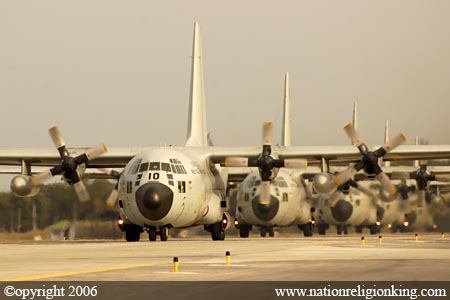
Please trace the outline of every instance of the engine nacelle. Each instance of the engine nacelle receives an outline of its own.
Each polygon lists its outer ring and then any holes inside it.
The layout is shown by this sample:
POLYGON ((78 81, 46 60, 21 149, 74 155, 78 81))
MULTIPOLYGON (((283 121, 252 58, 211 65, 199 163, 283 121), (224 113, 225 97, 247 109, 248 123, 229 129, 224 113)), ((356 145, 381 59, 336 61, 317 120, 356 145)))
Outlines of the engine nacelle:
POLYGON ((337 186, 335 182, 334 183, 333 175, 329 173, 322 173, 315 175, 313 179, 313 187, 316 192, 320 194, 329 194, 333 192, 337 189, 337 186))
POLYGON ((13 194, 19 197, 30 197, 34 196, 39 193, 40 189, 40 186, 33 185, 31 182, 31 177, 26 175, 17 175, 11 180, 10 187, 13 194))

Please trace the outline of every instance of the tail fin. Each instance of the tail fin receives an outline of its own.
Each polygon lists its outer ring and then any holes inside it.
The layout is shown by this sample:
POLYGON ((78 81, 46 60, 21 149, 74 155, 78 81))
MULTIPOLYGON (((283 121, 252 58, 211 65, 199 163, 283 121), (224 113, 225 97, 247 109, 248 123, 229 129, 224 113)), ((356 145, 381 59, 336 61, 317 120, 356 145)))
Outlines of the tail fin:
MULTIPOLYGON (((386 144, 388 142, 389 138, 389 123, 387 119, 385 122, 385 132, 384 143, 386 144)), ((389 161, 385 161, 384 164, 384 166, 388 167, 392 166, 391 165, 389 161)))
POLYGON ((353 117, 352 122, 353 128, 357 129, 358 114, 357 107, 357 103, 355 100, 353 110, 353 117))
MULTIPOLYGON (((420 161, 418 160, 414 160, 413 164, 415 167, 419 167, 420 165, 420 161)), ((415 138, 415 145, 419 145, 419 138, 417 135, 415 138)))
POLYGON ((290 91, 289 76, 288 72, 286 72, 285 79, 284 100, 283 122, 282 133, 282 140, 281 142, 282 146, 291 146, 291 112, 290 95, 290 91))
POLYGON ((206 117, 203 69, 203 62, 200 31, 199 23, 195 22, 194 27, 194 36, 192 60, 191 85, 190 95, 189 114, 186 146, 199 147, 204 147, 208 146, 207 138, 206 117))

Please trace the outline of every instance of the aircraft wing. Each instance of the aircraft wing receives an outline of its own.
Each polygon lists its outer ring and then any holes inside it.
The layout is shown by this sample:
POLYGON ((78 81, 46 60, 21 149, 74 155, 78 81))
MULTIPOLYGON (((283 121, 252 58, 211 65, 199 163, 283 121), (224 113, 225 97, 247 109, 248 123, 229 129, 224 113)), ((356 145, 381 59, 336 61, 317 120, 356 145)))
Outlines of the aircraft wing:
MULTIPOLYGON (((331 163, 349 163, 358 161, 361 157, 356 147, 352 146, 296 146, 292 147, 272 146, 272 154, 277 155, 281 158, 300 158, 307 159, 311 165, 320 163, 323 158, 331 163)), ((23 161, 33 166, 53 166, 60 163, 60 157, 58 151, 54 148, 5 148, 0 150, 0 166, 20 166, 23 161)), ((450 159, 450 145, 406 145, 400 146, 384 156, 384 160, 390 161, 403 160, 450 159)), ((152 149, 151 147, 145 148, 134 147, 126 148, 114 147, 109 149, 105 154, 88 162, 87 168, 122 168, 136 155, 142 152, 152 149)), ((261 152, 261 147, 199 147, 198 152, 208 157, 212 162, 224 165, 226 157, 257 157, 261 152)), ((70 155, 75 156, 83 153, 89 148, 69 148, 70 155)), ((173 147, 174 150, 180 149, 184 149, 184 147, 173 147)))
MULTIPOLYGON (((272 146, 272 155, 277 155, 281 158, 298 158, 307 159, 309 164, 317 164, 321 163, 322 158, 330 162, 330 164, 337 163, 350 163, 358 161, 362 158, 356 147, 350 145, 348 146, 294 146, 290 147, 272 146)), ((384 155, 384 161, 415 160, 450 159, 450 145, 403 145, 384 155)), ((212 161, 216 163, 225 164, 225 158, 230 157, 257 157, 261 152, 261 147, 238 147, 234 148, 222 147, 211 147, 209 155, 212 161)), ((380 146, 376 146, 371 149, 376 149, 380 146)))
MULTIPOLYGON (((33 166, 54 166, 60 163, 61 160, 58 151, 54 148, 9 148, 7 149, 0 149, 0 166, 21 166, 22 161, 33 166)), ((86 168, 103 168, 107 167, 112 168, 123 168, 127 163, 130 160, 137 154, 146 150, 148 148, 109 148, 108 152, 97 158, 89 161, 86 168)), ((69 153, 73 156, 79 155, 85 152, 89 148, 69 148, 69 153)))

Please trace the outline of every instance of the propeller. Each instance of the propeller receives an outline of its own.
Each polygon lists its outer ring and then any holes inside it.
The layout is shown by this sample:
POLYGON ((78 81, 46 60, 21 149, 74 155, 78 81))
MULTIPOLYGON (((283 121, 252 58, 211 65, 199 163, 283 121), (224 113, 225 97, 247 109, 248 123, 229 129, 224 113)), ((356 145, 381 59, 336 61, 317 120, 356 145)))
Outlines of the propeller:
MULTIPOLYGON (((396 172, 392 174, 392 178, 405 179, 415 179, 418 191, 417 206, 422 208, 426 200, 426 190, 428 189, 428 185, 429 181, 450 182, 450 175, 442 174, 438 174, 434 175, 427 172, 427 165, 426 161, 421 163, 420 167, 415 171, 410 173, 402 172, 396 172)), ((402 192, 401 194, 403 199, 407 198, 407 193, 402 192)))
POLYGON ((425 191, 427 190, 429 181, 435 181, 450 182, 450 175, 432 175, 427 172, 427 164, 421 164, 419 169, 409 174, 410 178, 415 180, 418 188, 418 196, 417 207, 423 207, 426 200, 426 196, 425 191))
POLYGON ((80 179, 80 176, 78 168, 84 168, 80 165, 84 165, 89 161, 98 157, 105 153, 107 150, 106 146, 103 144, 99 146, 89 149, 84 153, 75 157, 70 156, 68 149, 67 149, 63 138, 58 128, 55 126, 49 129, 49 133, 52 140, 60 155, 61 159, 60 164, 52 168, 32 176, 31 179, 33 185, 38 185, 57 175, 63 175, 66 182, 73 186, 80 201, 85 202, 90 199, 89 194, 86 187, 80 179))
POLYGON ((259 200, 260 204, 269 204, 270 196, 270 181, 276 177, 279 168, 283 167, 295 169, 305 169, 307 166, 307 160, 301 159, 279 159, 272 156, 272 122, 265 122, 263 125, 263 130, 262 141, 263 145, 261 154, 257 158, 237 157, 227 157, 225 160, 225 166, 230 167, 258 167, 261 179, 261 188, 259 200))
POLYGON ((376 175, 377 180, 379 180, 388 196, 395 195, 396 189, 392 184, 388 176, 383 171, 379 164, 379 159, 383 157, 387 153, 393 150, 405 141, 406 137, 401 133, 388 141, 385 145, 374 151, 370 151, 367 145, 363 141, 357 130, 350 124, 348 124, 343 128, 353 143, 358 149, 361 155, 361 160, 354 165, 349 167, 334 178, 334 182, 339 186, 349 181, 358 171, 363 170, 367 173, 376 175))
POLYGON ((101 168, 99 170, 106 174, 111 176, 112 177, 116 180, 116 183, 114 188, 109 195, 106 201, 105 202, 107 206, 112 207, 115 205, 119 195, 118 190, 118 184, 120 176, 120 173, 117 171, 110 168, 101 168))

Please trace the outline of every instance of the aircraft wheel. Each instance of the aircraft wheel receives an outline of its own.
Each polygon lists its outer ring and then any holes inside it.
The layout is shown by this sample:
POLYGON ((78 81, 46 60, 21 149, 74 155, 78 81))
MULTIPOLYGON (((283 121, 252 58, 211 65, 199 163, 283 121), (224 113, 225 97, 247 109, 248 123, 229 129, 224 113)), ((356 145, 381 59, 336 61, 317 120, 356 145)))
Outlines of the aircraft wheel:
POLYGON ((264 226, 260 227, 260 233, 261 237, 266 237, 267 232, 266 227, 262 227, 264 226))
POLYGON ((362 233, 363 229, 363 226, 356 226, 355 228, 355 232, 358 233, 362 233))
POLYGON ((211 226, 211 234, 212 240, 216 241, 217 240, 224 240, 225 238, 225 234, 222 227, 222 222, 219 222, 212 225, 211 226))
POLYGON ((127 242, 138 242, 140 239, 140 231, 137 230, 133 228, 132 228, 125 230, 125 234, 127 242))
POLYGON ((167 241, 168 237, 168 227, 166 226, 161 226, 160 229, 160 235, 161 241, 167 241))
POLYGON ((268 228, 268 233, 270 237, 274 237, 274 227, 272 226, 268 228))
POLYGON ((370 234, 377 234, 379 232, 378 227, 376 224, 373 224, 369 226, 370 230, 370 234))
POLYGON ((348 235, 348 226, 343 226, 343 231, 344 235, 348 235))
POLYGON ((156 227, 150 227, 149 230, 148 235, 149 233, 149 241, 156 241, 157 236, 156 227))
POLYGON ((240 225, 239 232, 240 237, 243 238, 248 238, 249 236, 250 229, 249 226, 245 225, 240 225))
POLYGON ((342 226, 338 225, 337 226, 337 233, 338 235, 342 235, 343 230, 342 226))
POLYGON ((313 236, 313 227, 312 223, 307 223, 302 226, 303 228, 303 232, 305 237, 308 237, 313 236))
POLYGON ((320 224, 320 222, 317 226, 318 230, 318 234, 321 235, 325 235, 326 233, 327 225, 325 224, 320 224))

